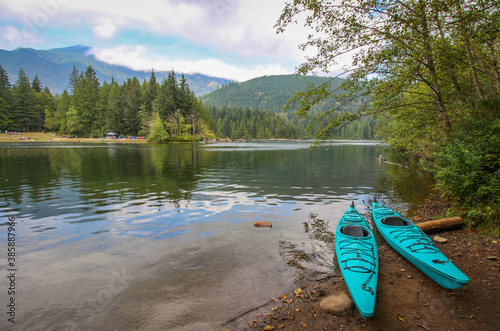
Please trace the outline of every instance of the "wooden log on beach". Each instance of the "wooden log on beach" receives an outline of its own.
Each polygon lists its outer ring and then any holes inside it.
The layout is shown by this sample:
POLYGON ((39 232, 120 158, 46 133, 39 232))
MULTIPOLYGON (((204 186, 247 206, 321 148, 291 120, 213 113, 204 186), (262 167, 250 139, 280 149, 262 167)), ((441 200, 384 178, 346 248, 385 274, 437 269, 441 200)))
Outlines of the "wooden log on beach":
POLYGON ((451 218, 446 218, 432 221, 428 221, 416 224, 422 231, 428 234, 462 228, 466 224, 461 217, 453 217, 451 218))

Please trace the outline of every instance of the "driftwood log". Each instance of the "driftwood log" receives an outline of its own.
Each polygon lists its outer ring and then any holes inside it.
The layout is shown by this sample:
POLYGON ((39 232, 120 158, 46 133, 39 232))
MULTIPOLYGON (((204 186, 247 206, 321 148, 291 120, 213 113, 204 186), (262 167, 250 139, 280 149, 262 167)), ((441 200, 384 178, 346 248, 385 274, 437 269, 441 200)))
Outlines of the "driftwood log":
POLYGON ((272 223, 270 222, 264 221, 261 221, 254 223, 254 226, 257 227, 272 227, 272 223))
POLYGON ((450 218, 446 218, 432 221, 428 221, 416 224, 422 231, 428 234, 462 228, 465 223, 461 217, 454 217, 450 218))
POLYGON ((387 161, 382 161, 385 163, 393 165, 404 168, 408 168, 410 167, 400 164, 387 161))
POLYGON ((410 167, 400 164, 387 161, 384 159, 383 155, 380 155, 377 159, 377 160, 381 165, 382 163, 382 162, 393 165, 404 168, 408 168, 410 167))

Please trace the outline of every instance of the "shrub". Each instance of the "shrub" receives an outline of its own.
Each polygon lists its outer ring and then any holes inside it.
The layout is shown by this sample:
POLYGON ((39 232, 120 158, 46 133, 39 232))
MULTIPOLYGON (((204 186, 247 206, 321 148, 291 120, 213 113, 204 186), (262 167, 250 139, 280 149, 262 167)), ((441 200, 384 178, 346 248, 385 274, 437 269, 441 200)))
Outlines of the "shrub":
POLYGON ((151 142, 164 142, 168 141, 169 136, 166 130, 163 122, 160 117, 158 113, 154 113, 152 121, 150 125, 150 131, 147 139, 151 142))
POLYGON ((457 203, 462 212, 465 219, 470 225, 500 229, 499 219, 500 215, 500 120, 492 113, 485 112, 481 117, 477 116, 459 124, 450 136, 436 143, 431 159, 424 162, 426 169, 433 173, 436 181, 436 186, 440 191, 453 198, 457 203))

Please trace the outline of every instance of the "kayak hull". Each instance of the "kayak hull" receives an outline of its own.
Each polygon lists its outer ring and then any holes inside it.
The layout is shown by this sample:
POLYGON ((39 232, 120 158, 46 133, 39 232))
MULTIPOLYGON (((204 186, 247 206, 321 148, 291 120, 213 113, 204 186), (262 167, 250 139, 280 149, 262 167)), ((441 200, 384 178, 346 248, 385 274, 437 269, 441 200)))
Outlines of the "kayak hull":
POLYGON ((335 242, 335 247, 338 264, 352 298, 358 310, 363 318, 368 318, 373 316, 376 296, 378 276, 378 253, 375 238, 371 229, 365 219, 353 205, 343 215, 336 229, 335 242))
POLYGON ((394 249, 425 274, 441 286, 448 289, 455 289, 463 286, 469 283, 470 279, 448 259, 421 229, 406 218, 379 203, 375 202, 372 205, 372 215, 374 223, 382 236, 393 249, 394 249))

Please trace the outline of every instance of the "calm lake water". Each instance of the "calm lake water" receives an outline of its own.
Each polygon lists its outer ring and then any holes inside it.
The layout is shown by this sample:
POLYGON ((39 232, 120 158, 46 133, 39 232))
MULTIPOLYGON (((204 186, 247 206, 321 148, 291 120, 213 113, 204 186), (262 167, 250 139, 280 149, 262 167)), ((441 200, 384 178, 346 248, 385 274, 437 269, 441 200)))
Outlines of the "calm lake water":
POLYGON ((112 330, 117 329, 220 330, 222 323, 287 292, 302 280, 331 272, 334 266, 333 243, 336 224, 352 200, 362 213, 369 213, 369 206, 374 196, 409 216, 429 194, 429 182, 410 170, 378 163, 379 145, 366 142, 338 142, 312 149, 309 142, 241 142, 204 145, 177 144, 173 145, 120 143, 84 144, 30 143, 0 144, 0 238, 3 271, 0 279, 1 329, 72 330, 91 329, 112 330), (8 240, 8 217, 15 217, 15 295, 9 294, 8 240), (15 297, 15 329, 5 313, 11 297, 15 297), (254 228, 255 221, 271 221, 273 228, 254 228))

